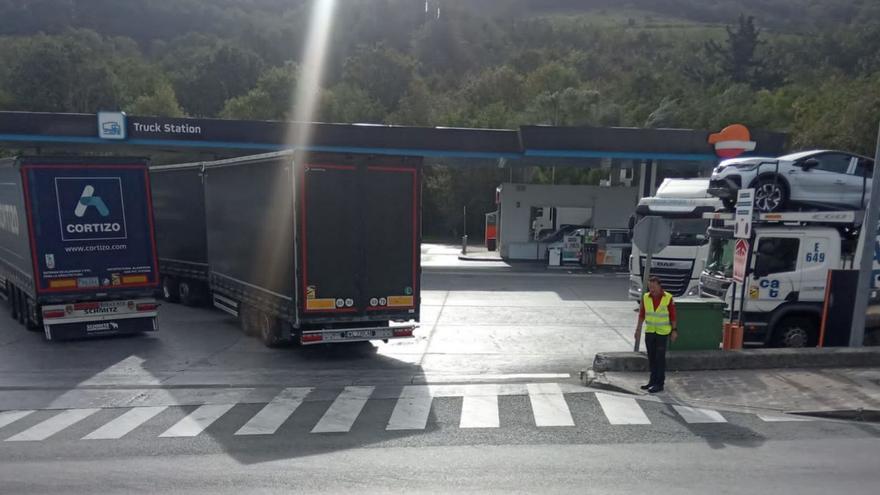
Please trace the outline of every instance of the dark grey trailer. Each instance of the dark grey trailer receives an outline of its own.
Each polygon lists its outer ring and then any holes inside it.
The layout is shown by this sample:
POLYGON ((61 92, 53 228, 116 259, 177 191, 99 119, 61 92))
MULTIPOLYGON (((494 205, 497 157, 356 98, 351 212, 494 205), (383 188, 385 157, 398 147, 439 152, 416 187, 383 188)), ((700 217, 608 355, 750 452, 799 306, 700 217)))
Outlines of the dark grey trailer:
POLYGON ((152 194, 155 214, 158 254, 163 296, 170 302, 180 302, 187 305, 197 305, 209 301, 207 238, 205 219, 205 199, 203 181, 203 163, 192 163, 151 167, 152 194))
POLYGON ((12 316, 30 330, 42 330, 48 340, 73 338, 153 331, 157 329, 157 304, 154 297, 158 284, 158 272, 147 160, 135 158, 51 157, 40 156, 0 160, 0 292, 9 302, 12 316))
MULTIPOLYGON (((421 157, 348 154, 280 152, 160 170, 156 177, 174 170, 200 176, 204 189, 205 224, 209 289, 215 306, 239 318, 245 331, 258 335, 270 346, 290 339, 306 344, 377 340, 411 337, 419 319, 421 218, 420 197, 421 157)), ((162 193, 155 185, 158 211, 162 193)), ((180 224, 188 235, 198 231, 180 224)), ((156 217, 163 218, 167 215, 159 210, 156 217)), ((160 232, 160 240, 172 234, 160 232)), ((168 188, 177 183, 169 178, 168 188)), ((180 182, 196 182, 190 178, 180 182)))

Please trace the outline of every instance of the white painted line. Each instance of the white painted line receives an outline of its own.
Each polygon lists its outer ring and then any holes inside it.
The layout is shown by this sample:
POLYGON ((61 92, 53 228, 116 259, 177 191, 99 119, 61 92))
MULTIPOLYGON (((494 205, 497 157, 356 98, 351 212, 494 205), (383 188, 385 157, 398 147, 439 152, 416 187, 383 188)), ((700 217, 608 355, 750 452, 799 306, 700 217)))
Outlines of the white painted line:
POLYGON ((766 422, 807 422, 812 421, 815 419, 805 417, 788 415, 782 414, 758 414, 757 416, 762 420, 766 422))
POLYGON ((717 411, 707 409, 695 408, 684 406, 674 405, 673 407, 684 420, 688 423, 698 424, 701 423, 724 423, 728 421, 717 411))
POLYGON ((557 426, 574 426, 574 422, 570 410, 559 385, 555 383, 533 383, 531 384, 526 384, 536 426, 540 427, 557 426))
POLYGON ((425 429, 431 408, 433 398, 431 394, 430 387, 417 385, 404 387, 397 401, 387 426, 385 430, 421 430, 425 429))
POLYGON ((205 405, 201 406, 160 435, 160 437, 194 437, 198 435, 214 422, 236 405, 234 404, 220 404, 216 405, 205 405))
POLYGON ((134 430, 136 428, 165 410, 168 406, 150 406, 148 407, 135 407, 89 434, 82 438, 87 440, 98 439, 118 439, 134 430))
POLYGON ((313 429, 311 433, 349 432, 367 401, 371 395, 375 387, 371 386, 347 386, 334 401, 313 429))
POLYGON ((460 420, 460 428, 498 428, 500 424, 498 404, 498 396, 497 387, 490 385, 474 385, 467 388, 463 396, 462 409, 460 420))
POLYGON ((278 429, 302 403, 305 398, 312 390, 312 388, 288 388, 282 391, 235 433, 235 435, 265 435, 274 434, 278 429))
POLYGON ((41 441, 90 416, 101 409, 96 408, 91 408, 87 409, 73 409, 65 410, 58 414, 6 440, 7 441, 41 441))
POLYGON ((435 374, 428 374, 414 378, 419 383, 448 383, 477 381, 484 382, 500 382, 512 380, 563 380, 571 377, 570 373, 527 373, 505 374, 446 374, 439 373, 435 374))
POLYGON ((635 399, 631 398, 601 393, 595 393, 596 397, 600 404, 604 413, 610 424, 616 425, 651 424, 651 422, 635 399))
POLYGON ((10 411, 6 411, 0 412, 0 428, 4 427, 33 413, 33 410, 12 410, 10 411))

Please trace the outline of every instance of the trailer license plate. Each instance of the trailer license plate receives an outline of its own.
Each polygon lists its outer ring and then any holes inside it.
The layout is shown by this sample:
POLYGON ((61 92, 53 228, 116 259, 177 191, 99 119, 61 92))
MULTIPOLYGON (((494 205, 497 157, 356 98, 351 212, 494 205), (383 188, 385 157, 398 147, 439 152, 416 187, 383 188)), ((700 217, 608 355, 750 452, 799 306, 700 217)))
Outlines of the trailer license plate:
POLYGON ((373 336, 373 332, 370 330, 358 330, 354 331, 350 331, 346 333, 347 338, 367 338, 373 336))

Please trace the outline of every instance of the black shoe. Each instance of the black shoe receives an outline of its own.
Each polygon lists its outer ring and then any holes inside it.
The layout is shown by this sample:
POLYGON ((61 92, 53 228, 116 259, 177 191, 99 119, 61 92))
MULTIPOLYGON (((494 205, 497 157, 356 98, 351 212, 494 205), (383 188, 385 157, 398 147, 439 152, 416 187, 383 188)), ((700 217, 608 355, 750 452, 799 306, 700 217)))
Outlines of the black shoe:
POLYGON ((664 390, 663 386, 653 385, 647 389, 648 392, 652 394, 656 393, 661 392, 664 390))
POLYGON ((654 385, 650 383, 645 385, 640 386, 641 391, 642 390, 647 390, 649 389, 654 385))

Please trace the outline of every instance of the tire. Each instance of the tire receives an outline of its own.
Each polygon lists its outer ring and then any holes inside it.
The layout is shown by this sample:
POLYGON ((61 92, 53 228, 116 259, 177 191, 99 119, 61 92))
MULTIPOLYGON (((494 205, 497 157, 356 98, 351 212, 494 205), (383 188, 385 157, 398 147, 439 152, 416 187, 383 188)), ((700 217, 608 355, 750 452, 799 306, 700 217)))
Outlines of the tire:
POLYGON ((162 288, 163 298, 167 301, 173 303, 179 303, 179 295, 178 282, 174 278, 166 276, 162 280, 162 288))
POLYGON ((18 320, 18 292, 15 286, 9 285, 7 287, 8 302, 10 307, 10 317, 14 320, 18 320))
POLYGON ((731 211, 735 209, 736 200, 732 198, 725 198, 721 199, 722 204, 725 210, 731 211))
POLYGON ((261 311, 256 313, 256 320, 259 336, 264 345, 270 348, 274 348, 279 347, 283 344, 283 340, 280 335, 280 326, 277 318, 264 312, 261 311))
POLYGON ((256 310, 250 306, 244 303, 240 303, 239 308, 239 315, 238 315, 240 327, 245 335, 253 336, 257 336, 258 333, 255 319, 253 315, 255 314, 256 310))
POLYGON ((788 188, 783 179, 772 175, 760 177, 754 182, 752 186, 755 190, 754 206, 759 212, 766 213, 782 211, 788 202, 789 196, 788 188))
POLYGON ((178 287, 177 298, 181 304, 188 306, 198 306, 200 302, 197 292, 194 288, 192 282, 184 279, 177 282, 178 287))
POLYGON ((18 322, 26 327, 27 325, 27 297, 24 293, 17 289, 17 308, 18 322))
POLYGON ((34 307, 30 301, 26 299, 25 309, 26 307, 25 325, 26 329, 33 332, 42 331, 42 327, 39 318, 39 312, 35 311, 34 307))
POLYGON ((817 326, 812 319, 805 317, 794 316, 785 318, 777 324, 774 331, 773 344, 777 347, 799 348, 806 347, 816 347, 818 338, 817 326))

